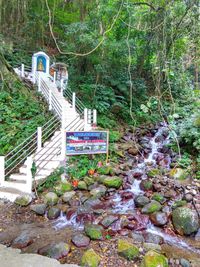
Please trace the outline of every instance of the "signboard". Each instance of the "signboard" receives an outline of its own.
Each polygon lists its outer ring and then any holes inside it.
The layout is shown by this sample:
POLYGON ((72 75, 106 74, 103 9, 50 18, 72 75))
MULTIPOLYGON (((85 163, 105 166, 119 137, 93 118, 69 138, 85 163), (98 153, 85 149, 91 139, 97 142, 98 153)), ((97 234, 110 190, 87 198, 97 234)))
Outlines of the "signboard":
POLYGON ((92 154, 104 154, 102 153, 108 154, 108 132, 106 131, 96 131, 94 132, 66 132, 66 153, 69 157, 71 155, 92 154))

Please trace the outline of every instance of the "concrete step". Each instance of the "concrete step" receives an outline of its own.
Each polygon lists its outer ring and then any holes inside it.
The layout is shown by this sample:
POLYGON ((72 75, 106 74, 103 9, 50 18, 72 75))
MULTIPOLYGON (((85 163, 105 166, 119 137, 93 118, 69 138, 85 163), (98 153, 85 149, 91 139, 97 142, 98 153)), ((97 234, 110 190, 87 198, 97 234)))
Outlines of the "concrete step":
POLYGON ((24 193, 19 190, 13 188, 7 187, 1 187, 0 190, 0 199, 6 199, 12 202, 14 202, 17 197, 20 196, 24 195, 24 193))
POLYGON ((26 174, 22 173, 17 173, 15 174, 11 174, 9 178, 10 179, 17 181, 20 181, 18 182, 22 181, 26 181, 26 174))
POLYGON ((24 184, 12 181, 5 181, 3 185, 5 187, 6 187, 18 190, 25 193, 31 193, 28 189, 26 184, 22 183, 24 184))

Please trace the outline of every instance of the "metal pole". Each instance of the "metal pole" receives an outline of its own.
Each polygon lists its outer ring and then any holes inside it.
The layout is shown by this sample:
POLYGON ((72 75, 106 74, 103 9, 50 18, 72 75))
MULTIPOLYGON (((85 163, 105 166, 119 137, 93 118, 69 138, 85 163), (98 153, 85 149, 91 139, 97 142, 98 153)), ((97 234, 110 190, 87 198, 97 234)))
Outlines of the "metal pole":
POLYGON ((24 74, 24 64, 22 64, 21 67, 21 76, 23 79, 25 75, 24 74))
POLYGON ((5 180, 5 156, 0 156, 0 184, 2 187, 5 180))
POLYGON ((42 147, 42 127, 38 127, 37 130, 37 151, 39 151, 42 147))
POLYGON ((50 87, 49 90, 50 88, 49 93, 49 110, 52 110, 52 91, 50 87))
POLYGON ((95 108, 93 111, 93 126, 96 126, 97 124, 97 112, 95 108))
POLYGON ((84 110, 84 130, 86 131, 88 128, 88 110, 86 107, 84 110))
POLYGON ((72 99, 72 107, 75 111, 76 103, 76 93, 73 92, 72 99))

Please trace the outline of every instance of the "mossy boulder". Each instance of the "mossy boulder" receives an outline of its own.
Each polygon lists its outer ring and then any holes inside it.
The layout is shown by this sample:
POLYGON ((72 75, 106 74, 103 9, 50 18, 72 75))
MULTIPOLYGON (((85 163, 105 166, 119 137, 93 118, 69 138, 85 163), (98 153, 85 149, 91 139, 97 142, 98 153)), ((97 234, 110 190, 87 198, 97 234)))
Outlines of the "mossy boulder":
POLYGON ((156 177, 160 175, 161 175, 161 171, 158 169, 151 169, 151 170, 147 172, 148 177, 152 177, 150 178, 156 177))
POLYGON ((85 227, 85 229, 84 229, 87 236, 91 238, 89 239, 96 240, 102 240, 103 238, 103 227, 99 225, 91 224, 86 224, 85 227))
POLYGON ((134 200, 136 207, 142 207, 149 203, 150 201, 148 197, 142 195, 138 195, 140 196, 137 196, 134 200))
POLYGON ((101 185, 91 190, 90 193, 92 196, 97 198, 105 195, 107 189, 106 188, 104 185, 101 185))
POLYGON ((32 199, 32 197, 30 195, 26 194, 27 195, 20 196, 15 199, 15 204, 19 205, 20 206, 24 206, 24 207, 29 205, 31 203, 32 199))
POLYGON ((55 190, 58 195, 62 195, 66 192, 72 191, 73 189, 72 185, 68 182, 66 181, 67 182, 62 182, 58 184, 55 188, 55 190))
POLYGON ((175 209, 179 207, 183 207, 183 206, 187 205, 187 201, 185 200, 178 200, 174 202, 172 206, 173 209, 175 209))
POLYGON ((48 219, 51 220, 58 218, 60 215, 60 209, 53 207, 52 207, 48 210, 47 215, 48 219))
POLYGON ((199 226, 199 220, 197 212, 186 207, 179 207, 172 211, 172 220, 175 230, 181 235, 189 235, 198 231, 199 226))
POLYGON ((152 200, 152 201, 143 207, 141 212, 145 214, 148 214, 159 211, 161 210, 162 206, 158 201, 152 200))
POLYGON ((137 247, 129 242, 125 240, 121 239, 119 239, 118 242, 118 248, 117 250, 119 255, 123 257, 128 260, 132 260, 138 256, 139 255, 139 251, 138 247, 137 247))
POLYGON ((99 174, 104 175, 113 175, 114 173, 114 171, 112 167, 108 165, 109 166, 104 166, 99 168, 98 171, 99 174))
POLYGON ((83 181, 79 181, 78 184, 77 188, 80 190, 87 190, 87 184, 83 181))
POLYGON ((67 203, 69 201, 74 197, 76 193, 74 192, 76 191, 71 191, 69 192, 65 192, 62 197, 63 202, 67 203))
POLYGON ((85 182, 87 186, 93 185, 95 183, 94 178, 88 177, 88 176, 84 178, 84 182, 85 182))
POLYGON ((169 174, 171 178, 179 180, 184 180, 188 178, 188 174, 186 170, 179 168, 175 168, 171 170, 169 174))
POLYGON ((122 178, 115 176, 111 177, 107 177, 103 180, 103 184, 107 187, 110 188, 116 188, 116 189, 120 188, 120 187, 122 184, 122 178))
POLYGON ((140 266, 141 267, 169 267, 167 258, 163 255, 152 250, 151 250, 147 252, 144 257, 140 266))
POLYGON ((140 188, 145 191, 151 190, 153 186, 152 181, 148 180, 142 180, 142 182, 140 184, 140 188))
POLYGON ((62 242, 55 244, 51 244, 44 247, 38 250, 38 254, 52 258, 59 260, 60 259, 67 256, 70 250, 70 246, 67 243, 62 242))
POLYGON ((101 259, 99 255, 92 249, 90 249, 86 251, 83 255, 81 261, 81 266, 86 267, 98 267, 99 264, 101 259))
POLYGON ((50 205, 48 206, 53 206, 57 204, 59 199, 56 193, 52 192, 48 192, 44 197, 44 200, 45 204, 50 205))
POLYGON ((163 195, 158 193, 154 193, 152 197, 152 200, 155 200, 161 203, 164 203, 165 201, 165 199, 163 195))

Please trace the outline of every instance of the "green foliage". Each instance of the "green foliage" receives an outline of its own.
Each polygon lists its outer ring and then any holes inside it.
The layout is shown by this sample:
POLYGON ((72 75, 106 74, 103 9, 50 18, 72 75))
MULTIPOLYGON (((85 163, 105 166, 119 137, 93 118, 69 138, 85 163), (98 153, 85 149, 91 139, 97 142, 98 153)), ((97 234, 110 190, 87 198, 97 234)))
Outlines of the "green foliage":
POLYGON ((41 193, 46 190, 49 189, 50 189, 54 188, 57 183, 61 181, 61 174, 63 174, 63 168, 58 168, 57 170, 52 173, 52 174, 47 177, 44 183, 39 184, 37 191, 40 193, 41 193))

